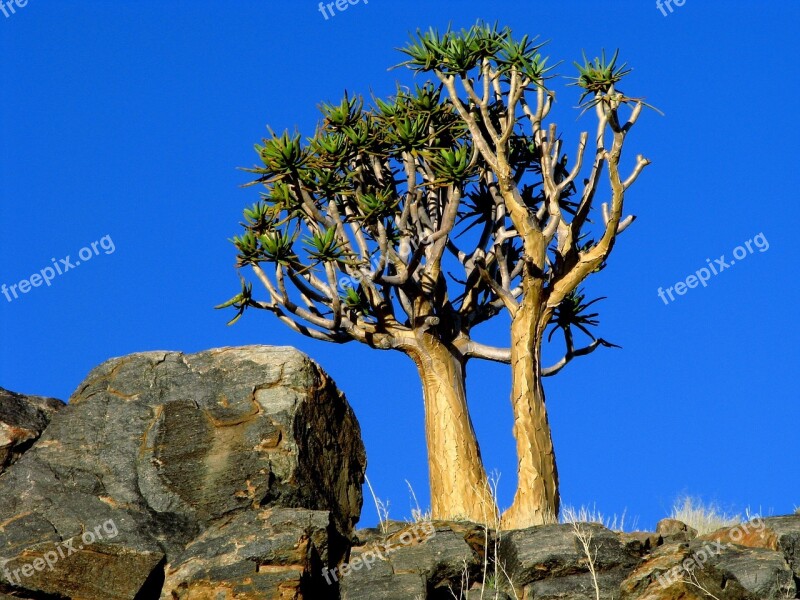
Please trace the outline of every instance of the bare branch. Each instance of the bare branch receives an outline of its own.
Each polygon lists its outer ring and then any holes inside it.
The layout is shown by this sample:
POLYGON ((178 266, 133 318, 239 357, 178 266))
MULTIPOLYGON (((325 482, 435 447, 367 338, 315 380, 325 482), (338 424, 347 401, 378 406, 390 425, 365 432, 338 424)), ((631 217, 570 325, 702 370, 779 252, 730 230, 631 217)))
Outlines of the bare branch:
POLYGON ((511 348, 501 348, 485 345, 467 338, 465 341, 457 340, 456 346, 465 357, 472 358, 477 358, 506 364, 510 364, 511 360, 511 348))
MULTIPOLYGON (((608 342, 601 338, 597 338, 588 346, 575 350, 569 347, 565 356, 552 366, 542 370, 542 376, 545 377, 554 375, 560 371, 576 357, 584 356, 591 353, 597 348, 601 346, 608 347, 614 347, 619 348, 619 346, 608 342)), ((567 345, 571 347, 571 342, 567 345)))

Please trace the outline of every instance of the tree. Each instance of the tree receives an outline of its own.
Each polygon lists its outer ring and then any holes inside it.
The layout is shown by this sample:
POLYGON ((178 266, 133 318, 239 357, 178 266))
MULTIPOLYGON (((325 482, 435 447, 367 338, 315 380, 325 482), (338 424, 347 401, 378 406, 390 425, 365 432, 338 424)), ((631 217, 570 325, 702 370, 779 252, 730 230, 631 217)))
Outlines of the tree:
POLYGON ((238 319, 247 308, 267 309, 298 333, 320 340, 343 344, 355 340, 377 349, 395 349, 408 355, 416 364, 423 388, 432 510, 434 518, 465 518, 480 522, 496 512, 466 403, 464 366, 468 358, 482 356, 484 347, 470 338, 471 329, 499 312, 484 283, 473 278, 463 282, 445 276, 443 258, 465 194, 476 174, 479 155, 470 144, 468 132, 438 88, 427 85, 410 90, 399 90, 394 98, 375 101, 375 107, 365 111, 362 99, 347 97, 338 105, 322 104, 323 121, 313 136, 302 142, 299 134, 274 135, 255 147, 264 165, 249 170, 259 176, 253 183, 266 186, 259 202, 243 212, 245 233, 232 239, 238 251, 237 268, 249 265, 267 292, 267 300, 255 299, 251 283, 242 278, 242 292, 218 308, 236 307, 238 319))
POLYGON ((580 195, 575 182, 581 170, 589 134, 581 135, 573 165, 562 152, 555 124, 543 128, 555 95, 545 86, 549 71, 537 45, 525 38, 514 40, 509 30, 479 24, 465 32, 419 32, 403 50, 410 60, 402 64, 417 72, 433 72, 437 80, 403 90, 365 111, 362 99, 346 96, 340 104, 322 104, 323 121, 313 136, 302 142, 299 134, 274 135, 255 147, 264 165, 250 170, 266 188, 259 202, 245 211, 245 233, 232 239, 239 252, 237 267, 249 265, 267 292, 267 300, 256 300, 251 284, 242 278, 242 292, 220 307, 235 306, 238 319, 247 308, 267 309, 298 333, 337 344, 356 340, 378 349, 399 349, 415 361, 423 388, 433 518, 465 518, 481 522, 496 511, 467 407, 464 368, 470 358, 511 363, 514 425, 518 457, 518 489, 512 506, 504 515, 504 527, 518 527, 545 522, 558 514, 558 479, 541 378, 557 373, 574 358, 611 344, 588 331, 598 320, 578 287, 592 273, 602 269, 617 236, 633 219, 622 219, 624 193, 648 162, 640 157, 630 178, 620 181, 619 165, 624 139, 641 112, 643 102, 622 95, 614 86, 628 72, 613 59, 584 62, 577 81, 598 119, 594 159, 580 195), (511 316, 510 348, 494 348, 471 339, 473 329, 506 309, 511 316), (595 197, 606 164, 613 193, 595 242, 591 228, 595 197), (544 369, 540 353, 548 330, 562 332, 566 353, 560 363, 544 369), (591 337, 591 343, 575 349, 573 327, 591 337), (618 113, 621 106, 633 106, 630 118, 621 126, 618 113))
POLYGON ((579 74, 574 83, 582 89, 579 110, 593 112, 597 120, 591 165, 579 191, 576 182, 583 169, 590 134, 581 133, 573 159, 562 153, 562 142, 555 124, 544 125, 555 96, 547 87, 549 69, 538 45, 526 36, 515 42, 509 30, 479 24, 466 32, 419 32, 403 50, 410 59, 403 64, 418 73, 432 72, 444 88, 480 154, 485 194, 480 197, 480 211, 494 219, 491 247, 480 257, 457 253, 468 272, 472 261, 512 317, 510 350, 494 352, 495 358, 512 366, 512 403, 518 460, 518 487, 511 507, 502 515, 504 528, 519 528, 543 523, 556 517, 559 509, 558 478, 542 379, 559 371, 574 358, 612 344, 591 334, 587 326, 596 325, 596 313, 586 313, 596 300, 588 302, 578 288, 588 276, 604 268, 618 235, 633 222, 634 216, 623 217, 625 193, 650 161, 639 155, 626 179, 620 173, 623 144, 646 104, 640 99, 628 97, 616 86, 631 70, 617 63, 618 53, 577 64, 579 74), (544 369, 541 350, 549 326, 548 342, 559 329, 563 334, 566 354, 556 365, 544 369), (592 215, 598 213, 595 200, 605 169, 610 187, 610 203, 601 204, 602 221, 593 229, 592 215), (573 327, 581 331, 593 340, 586 347, 575 348, 573 327), (483 265, 491 261, 497 268, 488 274, 483 265), (628 108, 627 119, 619 113, 628 108))

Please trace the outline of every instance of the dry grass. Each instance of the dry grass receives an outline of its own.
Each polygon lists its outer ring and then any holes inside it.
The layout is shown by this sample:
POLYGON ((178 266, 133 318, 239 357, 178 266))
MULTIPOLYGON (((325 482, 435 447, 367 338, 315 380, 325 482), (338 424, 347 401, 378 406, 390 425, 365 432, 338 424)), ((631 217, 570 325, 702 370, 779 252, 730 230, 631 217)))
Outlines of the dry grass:
MULTIPOLYGON (((619 516, 615 515, 607 517, 594 506, 590 507, 582 506, 577 510, 573 507, 567 505, 562 507, 560 519, 560 523, 594 523, 602 525, 608 529, 613 531, 620 532, 626 531, 626 510, 619 516)), ((637 525, 638 519, 634 519, 627 530, 635 530, 637 525)))
MULTIPOLYGON (((520 600, 515 584, 499 557, 499 547, 502 535, 500 524, 500 511, 483 515, 484 546, 485 550, 479 579, 481 600, 496 600, 502 591, 512 595, 515 600, 520 600), (494 536, 489 535, 493 530, 494 536)), ((460 586, 460 591, 458 595, 450 587, 450 592, 455 600, 464 600, 471 586, 469 575, 469 568, 465 559, 460 586)), ((497 471, 489 475, 487 483, 487 490, 497 504, 497 491, 500 475, 497 471)))
MULTIPOLYGON (((584 507, 577 511, 570 507, 562 509, 561 516, 562 522, 571 524, 574 533, 581 545, 587 560, 587 564, 591 575, 595 593, 595 599, 600 600, 600 592, 595 565, 598 550, 597 546, 592 547, 592 541, 593 535, 591 529, 582 526, 587 523, 596 523, 603 524, 602 520, 596 520, 603 517, 596 510, 590 511, 584 507)), ((624 515, 621 521, 624 521, 624 515)))
POLYGON ((685 496, 677 499, 669 518, 678 520, 697 530, 699 535, 712 532, 722 528, 735 526, 742 522, 742 515, 731 515, 723 511, 715 503, 707 504, 703 503, 700 499, 685 496))
POLYGON ((365 473, 365 480, 373 499, 379 520, 379 527, 384 535, 387 531, 387 523, 389 519, 389 500, 385 501, 385 502, 378 498, 368 478, 365 473))
POLYGON ((684 577, 682 580, 683 582, 696 588, 703 592, 706 595, 713 600, 722 600, 713 594, 706 588, 700 583, 696 575, 692 571, 688 577, 684 577))
POLYGON ((406 478, 406 482, 410 492, 414 505, 411 510, 412 521, 416 523, 425 522, 430 522, 432 519, 432 511, 429 507, 428 511, 423 511, 420 506, 413 488, 410 482, 406 478))

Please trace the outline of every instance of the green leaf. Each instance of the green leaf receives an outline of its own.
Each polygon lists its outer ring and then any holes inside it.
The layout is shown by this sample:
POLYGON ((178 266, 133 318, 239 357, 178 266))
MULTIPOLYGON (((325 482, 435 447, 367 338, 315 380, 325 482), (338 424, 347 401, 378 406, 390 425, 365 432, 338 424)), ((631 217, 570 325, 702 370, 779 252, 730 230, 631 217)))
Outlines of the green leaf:
POLYGON ((252 284, 248 283, 241 277, 242 291, 229 300, 213 308, 218 310, 233 307, 237 309, 237 313, 226 325, 233 325, 240 319, 247 307, 258 307, 257 303, 252 298, 252 284))
POLYGON ((299 260, 293 249, 294 236, 290 236, 288 232, 271 231, 259 237, 260 249, 264 260, 285 266, 289 266, 295 264, 299 260))
POLYGON ((344 257, 344 253, 339 242, 336 237, 336 231, 333 227, 321 233, 315 233, 310 237, 306 237, 304 240, 308 247, 308 256, 315 260, 328 262, 342 261, 344 257))

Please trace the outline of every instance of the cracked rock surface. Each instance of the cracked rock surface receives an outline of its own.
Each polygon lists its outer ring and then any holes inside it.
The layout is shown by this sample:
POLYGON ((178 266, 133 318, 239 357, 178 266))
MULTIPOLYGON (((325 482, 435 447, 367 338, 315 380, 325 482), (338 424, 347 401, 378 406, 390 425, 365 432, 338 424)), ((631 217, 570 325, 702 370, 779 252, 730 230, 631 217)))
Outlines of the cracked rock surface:
POLYGON ((57 399, 38 396, 28 396, 16 393, 0 388, 0 474, 34 444, 49 423, 53 414, 64 406, 63 402, 57 399))
POLYGON ((365 455, 357 420, 343 395, 317 364, 293 348, 251 346, 217 349, 190 355, 174 352, 148 352, 110 360, 95 368, 72 396, 68 406, 58 411, 36 444, 0 477, 0 593, 23 598, 80 598, 86 600, 123 600, 157 598, 200 598, 224 575, 226 590, 238 590, 236 598, 287 597, 315 587, 320 574, 307 572, 308 565, 336 564, 344 553, 361 509, 365 455), (229 552, 239 540, 252 540, 252 545, 229 552), (224 570, 213 558, 224 554, 224 570), (276 545, 286 545, 291 551, 274 551, 276 545))

